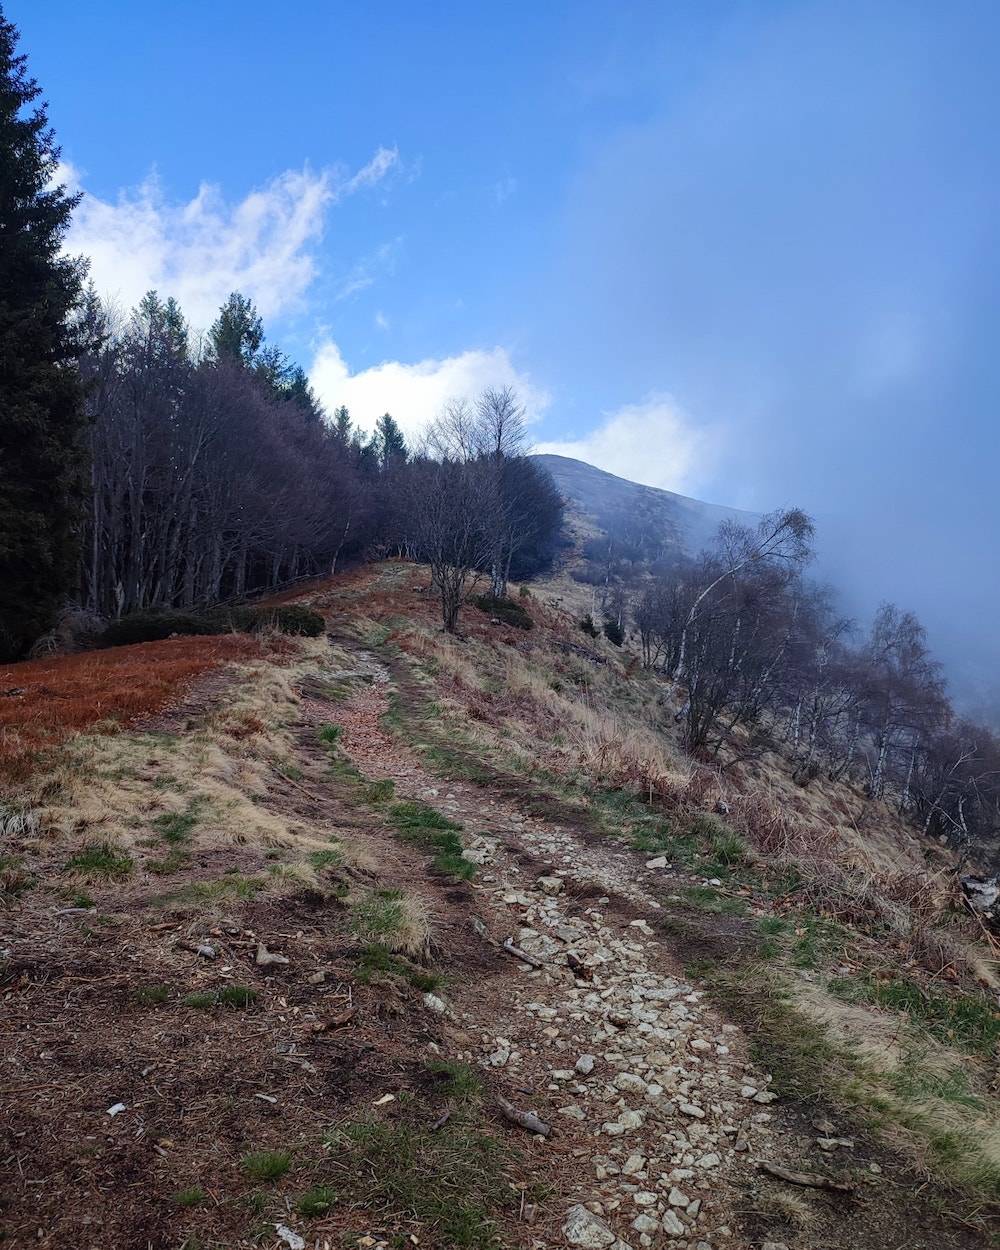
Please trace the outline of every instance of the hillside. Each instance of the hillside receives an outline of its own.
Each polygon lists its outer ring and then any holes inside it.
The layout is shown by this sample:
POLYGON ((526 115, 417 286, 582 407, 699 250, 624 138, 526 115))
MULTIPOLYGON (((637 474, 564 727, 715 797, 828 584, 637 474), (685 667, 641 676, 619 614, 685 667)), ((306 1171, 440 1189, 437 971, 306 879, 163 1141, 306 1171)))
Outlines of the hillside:
POLYGON ((645 516, 657 521, 679 547, 692 554, 709 544, 723 521, 732 520, 753 524, 757 518, 755 514, 704 502, 669 491, 634 483, 579 460, 557 455, 541 454, 532 458, 551 474, 572 515, 586 526, 606 531, 621 515, 645 516))
POLYGON ((845 785, 795 786, 774 757, 733 775, 693 765, 673 739, 669 686, 603 640, 585 637, 544 582, 520 599, 534 627, 513 629, 466 605, 460 639, 442 635, 425 568, 385 561, 284 596, 325 614, 324 637, 181 638, 0 669, 4 924, 2 991, 7 1077, 0 1095, 9 1161, 0 1196, 9 1245, 167 1247, 685 1247, 689 1250, 980 1247, 996 1229, 1000 1142, 994 1060, 999 1028, 989 941, 956 904, 950 861, 845 785), (91 715, 70 712, 83 682, 91 715))

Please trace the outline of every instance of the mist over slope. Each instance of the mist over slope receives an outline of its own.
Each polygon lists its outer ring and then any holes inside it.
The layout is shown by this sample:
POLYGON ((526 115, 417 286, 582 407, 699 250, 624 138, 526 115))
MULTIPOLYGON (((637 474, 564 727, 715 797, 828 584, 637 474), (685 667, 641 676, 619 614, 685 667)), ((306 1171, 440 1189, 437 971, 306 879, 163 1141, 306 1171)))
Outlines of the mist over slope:
POLYGON ((571 510, 589 520, 599 529, 606 529, 613 520, 625 513, 641 513, 660 522, 673 535, 678 546, 690 553, 696 552, 711 542, 721 523, 727 520, 756 523, 756 514, 720 505, 707 503, 669 491, 632 482, 577 459, 551 454, 540 454, 532 458, 549 472, 571 510))
MULTIPOLYGON (((582 528, 606 532, 625 517, 640 517, 669 532, 677 546, 690 555, 711 544, 719 525, 727 519, 755 525, 759 514, 690 498, 670 491, 629 481, 582 461, 558 455, 541 454, 532 458, 550 472, 571 514, 582 528)), ((928 629, 931 648, 944 667, 955 707, 963 714, 994 728, 1000 727, 1000 667, 991 638, 984 636, 983 621, 965 616, 959 621, 942 622, 914 567, 912 593, 900 601, 901 608, 915 607, 928 629)), ((854 562, 856 542, 847 518, 823 515, 817 518, 815 577, 832 583, 845 609, 863 628, 882 601, 893 597, 889 586, 874 584, 870 571, 860 574, 854 562)))

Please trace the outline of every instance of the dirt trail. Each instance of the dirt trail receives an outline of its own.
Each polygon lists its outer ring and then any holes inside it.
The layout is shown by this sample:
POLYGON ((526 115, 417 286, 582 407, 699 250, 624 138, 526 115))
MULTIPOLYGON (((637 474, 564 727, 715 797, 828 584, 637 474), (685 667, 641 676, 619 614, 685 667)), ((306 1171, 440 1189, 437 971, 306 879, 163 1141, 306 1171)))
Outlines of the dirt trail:
POLYGON ((497 951, 509 969, 485 996, 477 984, 456 982, 446 996, 449 1013, 471 1040, 469 1057, 497 1071, 520 1104, 554 1124, 558 1137, 538 1149, 540 1169, 554 1153, 563 1208, 549 1213, 565 1227, 542 1230, 536 1243, 599 1246, 654 1245, 664 1238, 702 1250, 718 1245, 741 1246, 734 1206, 744 1192, 751 1159, 774 1158, 776 1127, 767 1075, 752 1068, 739 1029, 721 1020, 698 990, 686 980, 649 923, 662 906, 641 877, 656 878, 633 853, 587 845, 574 830, 530 817, 460 781, 443 783, 427 774, 416 757, 382 728, 388 673, 383 676, 337 712, 345 752, 368 778, 393 780, 398 796, 423 799, 463 825, 468 857, 481 865, 475 889, 475 909, 498 944, 508 939, 543 965, 537 970, 497 951))

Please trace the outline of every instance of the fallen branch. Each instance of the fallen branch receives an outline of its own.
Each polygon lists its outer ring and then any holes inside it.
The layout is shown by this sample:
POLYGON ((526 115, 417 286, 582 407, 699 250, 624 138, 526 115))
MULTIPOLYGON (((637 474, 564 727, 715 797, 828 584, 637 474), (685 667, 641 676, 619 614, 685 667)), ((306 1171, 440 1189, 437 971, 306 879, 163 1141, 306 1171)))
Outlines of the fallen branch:
POLYGON ((502 949, 507 953, 534 968, 539 969, 544 966, 543 961, 516 946, 511 939, 507 939, 503 944, 502 949))
POLYGON ((759 1161, 757 1165, 760 1170, 776 1178, 795 1185, 828 1190, 836 1192, 851 1193, 855 1186, 851 1183, 837 1181, 821 1174, 791 1171, 777 1164, 765 1161, 759 1161))
POLYGON ((544 1122, 531 1112, 520 1111, 502 1097, 497 1096, 497 1104, 504 1117, 513 1124, 533 1134, 548 1137, 552 1127, 544 1122))

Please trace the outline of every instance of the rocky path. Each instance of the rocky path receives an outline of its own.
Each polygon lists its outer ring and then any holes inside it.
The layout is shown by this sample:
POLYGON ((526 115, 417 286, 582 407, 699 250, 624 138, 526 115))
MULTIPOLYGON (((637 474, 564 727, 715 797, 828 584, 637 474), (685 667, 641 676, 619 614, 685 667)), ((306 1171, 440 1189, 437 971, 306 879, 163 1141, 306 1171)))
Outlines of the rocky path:
POLYGON ((701 1250, 748 1245, 737 1233, 734 1207, 753 1161, 780 1153, 768 1074, 753 1070, 739 1029, 721 1021, 700 992, 686 980, 650 924, 665 905, 657 897, 655 874, 636 853, 590 845, 575 830, 525 816, 478 787, 439 781, 425 772, 417 758, 382 728, 389 674, 367 654, 359 662, 374 680, 338 711, 344 751, 369 779, 392 778, 398 797, 424 800, 463 825, 467 857, 477 863, 475 932, 498 945, 509 939, 539 968, 497 950, 510 972, 486 995, 476 985, 454 984, 432 1006, 448 1012, 469 1044, 466 1057, 494 1071, 521 1107, 553 1125, 552 1137, 533 1142, 542 1178, 552 1177, 563 1203, 553 1226, 543 1219, 533 1231, 533 1244, 589 1247, 672 1246, 701 1250))

